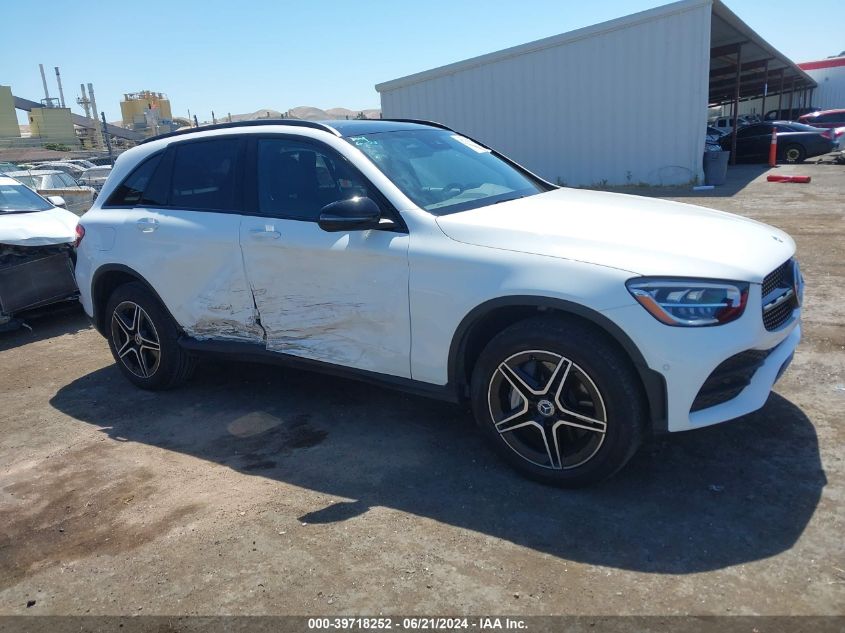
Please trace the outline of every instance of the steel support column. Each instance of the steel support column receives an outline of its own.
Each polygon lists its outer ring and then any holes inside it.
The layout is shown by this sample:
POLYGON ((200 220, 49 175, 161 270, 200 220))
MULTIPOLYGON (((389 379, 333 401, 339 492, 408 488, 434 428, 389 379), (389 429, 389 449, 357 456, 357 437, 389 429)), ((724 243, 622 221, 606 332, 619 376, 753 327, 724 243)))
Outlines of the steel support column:
POLYGON ((764 83, 762 100, 761 107, 761 119, 765 118, 766 110, 766 102, 768 91, 768 59, 766 59, 764 67, 764 77, 763 81, 764 83))
POLYGON ((736 69, 735 86, 733 104, 732 126, 731 139, 731 149, 730 164, 735 166, 736 162, 737 135, 738 119, 738 111, 741 83, 741 76, 742 68, 741 63, 742 49, 742 45, 738 44, 736 54, 736 69))

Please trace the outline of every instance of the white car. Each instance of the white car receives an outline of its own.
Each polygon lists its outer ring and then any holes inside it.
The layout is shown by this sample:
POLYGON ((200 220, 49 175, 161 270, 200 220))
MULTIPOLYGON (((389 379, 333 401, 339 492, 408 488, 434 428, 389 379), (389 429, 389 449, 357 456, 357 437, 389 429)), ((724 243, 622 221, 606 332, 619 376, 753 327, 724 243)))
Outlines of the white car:
POLYGON ((4 174, 17 180, 39 194, 46 197, 53 196, 61 197, 65 202, 65 208, 79 216, 89 209, 93 203, 96 192, 94 188, 80 185, 73 177, 66 173, 58 170, 37 169, 33 170, 11 172, 4 174))
POLYGON ((19 312, 61 301, 77 298, 72 262, 78 217, 63 208, 64 202, 60 197, 43 198, 12 178, 0 176, 0 329, 6 329, 19 312))
POLYGON ((389 120, 318 122, 249 121, 175 133, 147 141, 121 155, 97 202, 84 218, 76 272, 83 306, 107 341, 122 372, 135 385, 150 390, 171 388, 188 378, 197 356, 212 353, 267 360, 353 376, 457 402, 470 402, 482 432, 505 459, 526 475, 561 486, 583 485, 612 475, 634 454, 645 432, 696 430, 761 408, 799 343, 802 282, 791 237, 776 228, 718 211, 649 198, 555 187, 476 141, 439 125, 389 120))
MULTIPOLYGON (((713 128, 723 135, 730 133, 733 129, 733 117, 730 116, 726 117, 720 117, 713 119, 708 122, 708 126, 713 128)), ((754 122, 748 115, 739 115, 737 121, 738 128, 751 123, 754 122)))
POLYGON ((106 181, 111 171, 112 167, 110 166, 95 166, 84 170, 79 180, 80 185, 85 186, 92 187, 95 191, 99 192, 106 181))

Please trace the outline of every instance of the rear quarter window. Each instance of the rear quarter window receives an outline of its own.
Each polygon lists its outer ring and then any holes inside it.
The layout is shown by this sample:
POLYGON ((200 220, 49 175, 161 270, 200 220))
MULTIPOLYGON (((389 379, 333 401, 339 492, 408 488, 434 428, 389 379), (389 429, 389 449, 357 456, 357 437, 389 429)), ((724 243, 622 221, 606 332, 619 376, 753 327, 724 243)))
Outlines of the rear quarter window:
POLYGON ((141 203, 145 190, 150 183, 161 161, 163 154, 159 153, 147 159, 132 171, 114 191, 104 206, 109 207, 133 206, 141 203))

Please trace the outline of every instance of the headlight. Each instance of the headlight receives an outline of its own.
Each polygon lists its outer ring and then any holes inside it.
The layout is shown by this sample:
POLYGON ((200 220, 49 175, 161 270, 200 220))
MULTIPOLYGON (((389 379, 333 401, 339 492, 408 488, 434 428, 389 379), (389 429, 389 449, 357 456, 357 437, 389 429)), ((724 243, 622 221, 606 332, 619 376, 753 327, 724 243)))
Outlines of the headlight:
POLYGON ((749 284, 739 282, 704 281, 692 279, 659 279, 637 278, 629 281, 626 286, 637 301, 656 319, 667 325, 688 327, 722 325, 741 317, 747 303, 749 284))

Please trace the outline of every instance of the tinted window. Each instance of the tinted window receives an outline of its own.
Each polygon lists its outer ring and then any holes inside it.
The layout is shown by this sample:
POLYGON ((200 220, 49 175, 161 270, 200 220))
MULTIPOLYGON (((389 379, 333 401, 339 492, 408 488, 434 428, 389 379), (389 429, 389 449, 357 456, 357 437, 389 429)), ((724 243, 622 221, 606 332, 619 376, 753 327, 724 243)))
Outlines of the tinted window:
POLYGON ((241 207, 236 200, 236 179, 239 150, 242 142, 237 138, 227 138, 215 140, 176 145, 169 205, 176 208, 213 210, 231 210, 241 207))
POLYGON ((115 190, 107 202, 106 206, 132 206, 140 203, 145 189, 152 178, 155 171, 161 160, 162 154, 158 154, 148 159, 133 171, 115 190))
POLYGON ((747 138, 767 134, 771 134, 771 127, 763 125, 749 125, 738 130, 737 135, 738 138, 747 138))
POLYGON ((316 221, 323 207, 333 202, 358 196, 371 196, 364 180, 352 166, 342 157, 333 153, 320 151, 316 146, 285 139, 260 139, 258 143, 257 183, 258 191, 258 211, 264 215, 301 220, 316 221))

